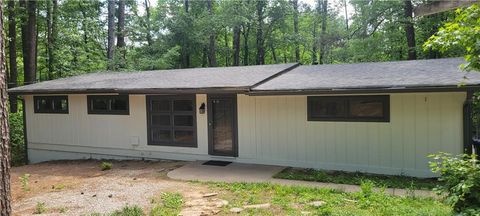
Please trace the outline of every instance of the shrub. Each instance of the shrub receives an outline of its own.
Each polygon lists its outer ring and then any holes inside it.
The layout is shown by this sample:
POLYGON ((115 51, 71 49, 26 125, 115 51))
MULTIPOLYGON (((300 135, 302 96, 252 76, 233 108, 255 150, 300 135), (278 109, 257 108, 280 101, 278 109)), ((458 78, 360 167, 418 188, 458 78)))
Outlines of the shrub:
POLYGON ((12 166, 20 166, 25 164, 25 145, 24 140, 23 119, 23 115, 22 108, 20 105, 18 112, 16 113, 9 113, 9 122, 10 138, 12 162, 12 166))
POLYGON ((22 190, 27 191, 29 191, 30 190, 29 185, 29 180, 30 174, 24 174, 20 177, 19 177, 21 184, 22 190))
POLYGON ((37 202, 35 209, 36 210, 32 213, 35 214, 42 214, 46 212, 47 210, 46 204, 43 202, 37 202))
POLYGON ((142 209, 138 206, 126 206, 119 210, 118 210, 112 213, 110 216, 143 216, 145 215, 142 209))
POLYGON ((476 215, 480 214, 480 165, 475 154, 469 155, 466 154, 455 156, 445 153, 440 153, 438 154, 429 156, 435 161, 429 162, 433 172, 441 174, 439 179, 443 184, 437 186, 435 189, 439 194, 446 194, 446 200, 453 208, 456 212, 468 215, 476 215))
POLYGON ((112 169, 112 165, 113 167, 112 163, 106 162, 102 162, 100 166, 102 171, 108 170, 112 169))

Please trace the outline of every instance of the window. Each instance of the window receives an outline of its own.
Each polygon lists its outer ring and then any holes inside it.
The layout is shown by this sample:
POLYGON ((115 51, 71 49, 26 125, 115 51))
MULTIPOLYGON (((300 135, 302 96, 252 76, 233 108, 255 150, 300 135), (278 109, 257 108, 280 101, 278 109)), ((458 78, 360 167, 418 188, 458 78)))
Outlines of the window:
POLYGON ((360 121, 371 122, 389 122, 389 96, 380 95, 378 96, 309 96, 307 100, 308 106, 308 121, 360 121))
POLYGON ((129 115, 129 95, 87 95, 88 107, 88 114, 106 114, 125 115, 129 115))
POLYGON ((196 147, 196 128, 195 117, 196 111, 195 96, 147 96, 148 115, 148 145, 170 146, 185 147, 196 147))
POLYGON ((37 113, 51 113, 68 114, 69 110, 68 109, 68 96, 34 96, 34 112, 37 113))

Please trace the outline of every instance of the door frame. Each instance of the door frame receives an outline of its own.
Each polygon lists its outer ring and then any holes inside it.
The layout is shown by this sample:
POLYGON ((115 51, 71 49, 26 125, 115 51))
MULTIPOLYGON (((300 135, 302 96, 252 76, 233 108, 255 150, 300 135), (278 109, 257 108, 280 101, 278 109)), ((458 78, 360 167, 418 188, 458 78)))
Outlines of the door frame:
POLYGON ((208 138, 208 155, 221 156, 234 157, 238 157, 238 133, 237 110, 237 94, 207 94, 207 116, 208 138), (212 102, 215 99, 232 99, 233 106, 232 127, 232 153, 230 154, 215 152, 213 146, 214 148, 213 137, 213 130, 211 122, 213 117, 212 102))

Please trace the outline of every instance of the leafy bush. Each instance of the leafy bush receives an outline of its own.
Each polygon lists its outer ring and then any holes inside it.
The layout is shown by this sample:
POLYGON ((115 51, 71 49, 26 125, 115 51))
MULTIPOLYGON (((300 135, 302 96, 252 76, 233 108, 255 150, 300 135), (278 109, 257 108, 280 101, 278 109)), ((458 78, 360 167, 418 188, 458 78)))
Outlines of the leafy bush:
POLYGON ((143 216, 145 215, 142 209, 138 206, 126 206, 119 210, 118 210, 109 215, 111 216, 143 216))
POLYGON ((108 170, 112 169, 113 166, 112 163, 106 162, 102 162, 100 166, 102 171, 108 170))
POLYGON ((23 119, 23 115, 22 108, 20 105, 18 112, 16 113, 9 113, 10 138, 11 149, 12 159, 12 166, 17 166, 24 165, 26 160, 25 159, 25 145, 24 140, 23 119))
POLYGON ((438 154, 429 156, 434 159, 430 164, 432 171, 441 175, 439 181, 443 182, 444 184, 439 185, 435 190, 441 194, 446 194, 446 200, 454 209, 457 212, 468 215, 480 215, 480 165, 475 154, 469 155, 466 154, 455 156, 445 153, 438 154))

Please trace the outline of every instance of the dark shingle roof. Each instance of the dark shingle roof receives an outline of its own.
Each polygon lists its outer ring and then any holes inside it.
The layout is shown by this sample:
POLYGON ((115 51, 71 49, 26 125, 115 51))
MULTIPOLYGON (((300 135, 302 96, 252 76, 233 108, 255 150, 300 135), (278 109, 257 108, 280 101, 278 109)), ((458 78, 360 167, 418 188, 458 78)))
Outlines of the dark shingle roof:
POLYGON ((215 88, 220 89, 242 89, 247 90, 253 85, 291 67, 296 66, 296 64, 278 64, 276 65, 246 66, 240 67, 226 67, 204 68, 181 69, 134 72, 107 72, 93 73, 37 83, 10 89, 11 93, 40 93, 63 92, 84 92, 88 91, 107 92, 127 92, 147 90, 156 90, 160 91, 164 90, 201 89, 215 88))
POLYGON ((253 88, 252 91, 289 91, 312 90, 323 90, 327 91, 336 90, 385 89, 419 88, 434 87, 454 87, 462 83, 468 85, 480 85, 480 73, 476 72, 465 73, 458 67, 465 61, 460 58, 448 58, 446 59, 418 60, 412 61, 381 62, 373 63, 341 64, 300 66, 271 80, 253 88))
POLYGON ((277 93, 311 91, 325 92, 351 90, 383 91, 387 90, 455 87, 462 83, 468 86, 480 87, 480 73, 474 72, 467 73, 458 68, 465 61, 460 58, 406 61, 367 63, 299 66, 295 64, 285 64, 254 66, 183 69, 136 72, 108 72, 88 74, 38 83, 11 89, 8 92, 20 94, 63 93, 107 92, 128 93, 175 93, 186 92, 190 93, 216 91, 225 92, 249 92, 253 94, 259 94, 271 92, 277 93))

